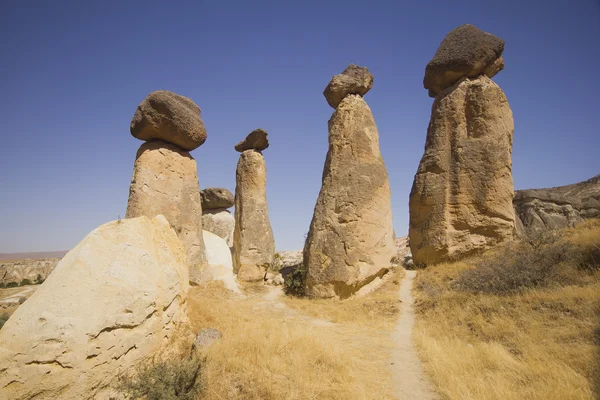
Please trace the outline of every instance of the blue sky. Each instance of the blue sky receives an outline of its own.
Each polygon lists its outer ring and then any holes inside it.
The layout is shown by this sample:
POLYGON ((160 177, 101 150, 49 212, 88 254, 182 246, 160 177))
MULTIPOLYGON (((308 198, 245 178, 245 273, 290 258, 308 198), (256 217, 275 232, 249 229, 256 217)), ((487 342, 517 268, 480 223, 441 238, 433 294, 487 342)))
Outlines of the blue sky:
POLYGON ((515 117, 513 168, 515 188, 548 187, 578 182, 600 173, 600 127, 600 81, 597 76, 600 59, 600 4, 597 0, 557 1, 452 1, 388 1, 237 2, 71 1, 42 2, 5 1, 0 4, 0 106, 2 145, 0 149, 0 252, 60 250, 72 248, 94 227, 124 215, 135 154, 142 142, 129 135, 129 123, 138 104, 152 90, 165 89, 190 97, 200 106, 209 137, 204 145, 191 153, 198 162, 200 187, 219 186, 234 191, 237 157, 233 145, 259 126, 269 131, 271 146, 264 152, 268 171, 268 202, 278 250, 302 248, 318 193, 327 147, 327 122, 332 112, 321 93, 330 79, 351 63, 367 66, 375 76, 374 88, 365 97, 375 116, 392 189, 394 224, 398 236, 405 235, 408 227, 408 195, 423 149, 432 102, 422 84, 424 69, 445 35, 459 24, 470 23, 505 39, 505 70, 494 78, 506 93, 515 117))

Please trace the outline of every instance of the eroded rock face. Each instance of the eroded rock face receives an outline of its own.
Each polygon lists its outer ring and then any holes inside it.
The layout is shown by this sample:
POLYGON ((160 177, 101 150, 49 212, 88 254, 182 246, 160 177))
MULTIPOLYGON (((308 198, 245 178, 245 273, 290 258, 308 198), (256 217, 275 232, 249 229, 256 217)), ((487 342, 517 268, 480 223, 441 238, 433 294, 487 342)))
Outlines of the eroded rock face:
POLYGON ((253 131, 243 140, 234 146, 235 150, 239 152, 242 152, 246 150, 252 150, 262 151, 269 147, 268 137, 268 133, 263 129, 258 128, 253 131))
POLYGON ((531 230, 537 230, 558 229, 578 224, 588 218, 600 218, 600 174, 586 181, 570 185, 544 189, 517 190, 513 201, 518 221, 519 233, 523 234, 531 230))
POLYGON ((234 197, 232 193, 225 188, 206 188, 200 191, 201 202, 202 210, 217 209, 226 209, 232 207, 234 204, 234 197))
POLYGON ((130 129, 132 135, 137 138, 146 141, 157 139, 174 144, 188 151, 195 149, 204 143, 207 136, 205 127, 200 115, 200 108, 189 98, 168 91, 160 90, 151 93, 140 103, 131 122, 130 129))
POLYGON ((453 30, 445 37, 432 60, 427 64, 424 79, 424 87, 429 90, 429 95, 434 98, 443 90, 451 86, 460 79, 464 77, 469 77, 473 78, 483 74, 491 77, 504 68, 504 62, 501 56, 504 49, 504 41, 489 33, 484 32, 472 25, 464 24, 453 30))
POLYGON ((305 284, 307 296, 326 298, 334 297, 346 298, 374 279, 386 272, 395 253, 389 185, 387 171, 379 147, 378 131, 371 110, 360 95, 350 94, 343 99, 329 121, 329 149, 324 167, 322 187, 316 205, 304 249, 304 264, 307 269, 305 284))
POLYGON ((233 254, 234 271, 238 274, 238 279, 245 281, 258 281, 263 279, 266 269, 272 261, 275 250, 275 243, 269 218, 266 194, 266 167, 264 157, 260 152, 253 150, 247 150, 241 153, 237 166, 236 175, 235 210, 235 224, 233 254))
POLYGON ((512 202, 514 192, 512 174, 512 146, 514 127, 512 113, 503 91, 484 74, 474 79, 464 78, 453 86, 443 91, 434 101, 424 153, 417 171, 410 196, 410 246, 415 264, 431 264, 467 255, 513 238, 515 231, 515 218, 512 202))
POLYGON ((203 230, 214 233, 225 241, 229 247, 233 247, 233 238, 235 226, 235 220, 233 215, 227 210, 223 208, 219 209, 213 209, 203 210, 202 218, 203 230))
POLYGON ((188 330, 187 308, 188 276, 185 253, 181 243, 165 218, 159 216, 151 220, 145 217, 111 222, 94 230, 63 258, 44 283, 11 317, 0 331, 0 398, 15 399, 45 398, 50 399, 107 399, 115 395, 113 387, 119 375, 129 372, 136 364, 149 362, 154 357, 167 357, 181 348, 190 349, 194 336, 188 330))
POLYGON ((334 76, 324 91, 324 95, 329 105, 335 109, 348 94, 356 94, 363 96, 372 88, 374 80, 372 75, 367 68, 351 64, 340 74, 334 76))
POLYGON ((190 280, 195 283, 201 282, 199 276, 202 267, 205 263, 202 233, 202 213, 196 163, 193 157, 187 152, 172 144, 160 141, 153 141, 142 144, 137 153, 130 190, 126 218, 133 218, 141 216, 152 218, 160 214, 164 215, 175 230, 183 244, 190 270, 190 280))

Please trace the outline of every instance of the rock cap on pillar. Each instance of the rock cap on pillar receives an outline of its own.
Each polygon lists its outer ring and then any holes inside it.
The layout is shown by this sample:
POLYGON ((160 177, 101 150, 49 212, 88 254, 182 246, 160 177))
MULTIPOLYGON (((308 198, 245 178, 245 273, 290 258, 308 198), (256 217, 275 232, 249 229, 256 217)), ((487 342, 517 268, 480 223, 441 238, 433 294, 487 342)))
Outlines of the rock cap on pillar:
POLYGON ((266 130, 259 128, 254 130, 243 140, 238 143, 234 147, 236 151, 241 152, 248 150, 255 150, 260 152, 264 150, 269 147, 268 134, 266 130))
POLYGON ((130 133, 137 139, 148 141, 157 139, 174 144, 183 149, 189 151, 196 149, 204 143, 207 137, 206 129, 200 115, 200 108, 190 99, 165 90, 159 90, 151 93, 143 100, 137 108, 130 125, 130 133))
POLYGON ((374 79, 368 68, 350 64, 342 73, 334 76, 325 89, 323 93, 329 105, 335 109, 347 95, 352 94, 363 96, 373 87, 374 79))
POLYGON ((484 74, 491 78, 504 68, 504 62, 502 56, 505 42, 492 34, 483 31, 472 25, 466 24, 454 29, 444 38, 436 53, 426 67, 423 85, 429 91, 429 97, 436 97, 440 92, 456 83, 460 78, 467 77, 472 78, 484 74))

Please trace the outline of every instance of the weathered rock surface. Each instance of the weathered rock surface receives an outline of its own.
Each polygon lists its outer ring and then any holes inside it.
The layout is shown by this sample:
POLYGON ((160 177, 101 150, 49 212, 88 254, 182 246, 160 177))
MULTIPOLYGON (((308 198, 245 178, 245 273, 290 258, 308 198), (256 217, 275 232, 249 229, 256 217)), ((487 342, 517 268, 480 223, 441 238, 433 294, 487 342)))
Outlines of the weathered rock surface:
POLYGON ((243 140, 234 146, 236 151, 241 152, 248 150, 253 150, 262 151, 269 147, 268 134, 264 129, 258 128, 253 131, 243 140))
POLYGON ((351 64, 340 74, 334 76, 324 91, 324 95, 329 105, 335 109, 347 95, 352 94, 363 96, 372 88, 374 80, 372 75, 367 68, 351 64))
POLYGON ((159 216, 151 220, 145 217, 111 222, 94 230, 63 258, 45 282, 11 317, 0 331, 0 398, 17 399, 45 398, 50 399, 106 399, 115 394, 112 388, 118 376, 140 363, 149 362, 152 357, 167 357, 180 346, 189 349, 194 337, 188 330, 187 308, 188 276, 184 248, 165 218, 159 216))
POLYGON ((513 201, 517 218, 518 218, 519 233, 523 234, 527 230, 534 230, 557 229, 575 225, 588 218, 600 218, 600 174, 588 180, 574 184, 552 188, 521 190, 515 192, 515 196, 513 201))
POLYGON ((233 270, 233 265, 231 252, 229 247, 223 239, 216 235, 204 229, 203 234, 205 245, 205 250, 207 265, 203 271, 203 280, 218 280, 223 282, 226 288, 239 294, 240 292, 233 270))
POLYGON ((234 197, 232 193, 225 188, 206 188, 200 191, 201 203, 202 209, 203 211, 211 209, 226 209, 232 207, 234 204, 234 197))
POLYGON ((207 135, 205 127, 200 115, 200 108, 189 98, 168 91, 160 90, 151 93, 140 103, 131 122, 130 129, 132 135, 139 139, 147 141, 156 139, 171 143, 189 151, 194 150, 205 142, 207 135))
POLYGON ((196 350, 200 350, 209 346, 215 341, 222 337, 222 332, 214 328, 203 328, 197 334, 192 347, 196 350))
POLYGON ((441 93, 434 101, 424 153, 417 171, 410 196, 410 246, 415 264, 430 264, 467 255, 513 238, 515 231, 515 219, 512 200, 514 194, 511 157, 514 126, 512 114, 504 92, 484 74, 474 79, 465 78, 441 93))
POLYGON ((235 226, 235 220, 233 215, 226 209, 212 209, 204 210, 203 208, 202 220, 204 230, 211 232, 224 239, 229 247, 233 247, 233 238, 235 226))
POLYGON ((322 187, 315 207, 314 214, 304 249, 304 264, 307 269, 306 280, 306 293, 312 297, 327 298, 331 297, 346 298, 388 270, 395 252, 390 196, 390 189, 387 172, 379 147, 378 131, 370 109, 360 95, 350 94, 343 99, 329 121, 329 149, 324 167, 322 187))
POLYGON ((29 259, 10 261, 0 263, 0 285, 4 286, 11 283, 19 284, 26 279, 33 283, 40 279, 44 281, 61 259, 59 258, 52 258, 48 259, 29 259))
POLYGON ((137 152, 126 214, 126 218, 134 218, 140 216, 146 216, 150 218, 160 214, 164 215, 177 233, 186 251, 190 272, 190 280, 195 283, 201 281, 199 277, 201 266, 205 263, 202 233, 202 213, 196 163, 189 153, 172 144, 160 141, 151 141, 143 144, 137 152))
POLYGON ((266 194, 266 167, 264 157, 260 152, 253 150, 247 150, 241 153, 237 166, 236 175, 235 208, 235 223, 233 253, 233 260, 234 270, 237 274, 239 279, 245 281, 259 281, 263 279, 267 267, 271 264, 275 250, 275 243, 269 218, 266 194))
POLYGON ((501 56, 504 49, 504 41, 496 36, 482 31, 475 26, 466 24, 458 27, 453 30, 445 37, 432 60, 427 64, 425 74, 424 87, 429 90, 430 97, 435 97, 443 90, 451 86, 463 77, 476 77, 485 73, 490 78, 503 69, 504 63, 501 56))

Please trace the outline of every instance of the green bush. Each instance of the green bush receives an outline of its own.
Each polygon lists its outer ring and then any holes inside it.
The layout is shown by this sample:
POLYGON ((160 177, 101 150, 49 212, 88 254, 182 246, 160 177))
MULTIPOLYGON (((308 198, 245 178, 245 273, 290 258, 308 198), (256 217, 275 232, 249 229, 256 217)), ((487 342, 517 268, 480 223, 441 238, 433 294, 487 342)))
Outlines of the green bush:
POLYGON ((42 284, 44 281, 43 276, 42 278, 41 274, 38 274, 35 281, 35 284, 42 284))
POLYGON ((137 368, 132 376, 120 376, 117 388, 122 393, 133 399, 160 400, 195 400, 201 391, 201 373, 202 361, 198 356, 194 356, 172 359, 167 361, 155 362, 148 364, 142 364, 137 368))
POLYGON ((284 277, 284 293, 288 295, 299 297, 303 297, 305 295, 304 286, 306 271, 302 264, 295 269, 284 277))
POLYGON ((19 286, 32 285, 32 282, 28 279, 24 279, 20 282, 19 286))
POLYGON ((485 258, 476 264, 476 268, 463 271, 453 283, 454 289, 471 292, 497 294, 501 295, 515 293, 532 288, 548 286, 552 284, 561 284, 563 280, 568 278, 560 271, 565 263, 576 265, 577 250, 575 246, 562 238, 559 232, 546 231, 533 233, 527 238, 521 241, 503 246, 491 256, 485 258))

